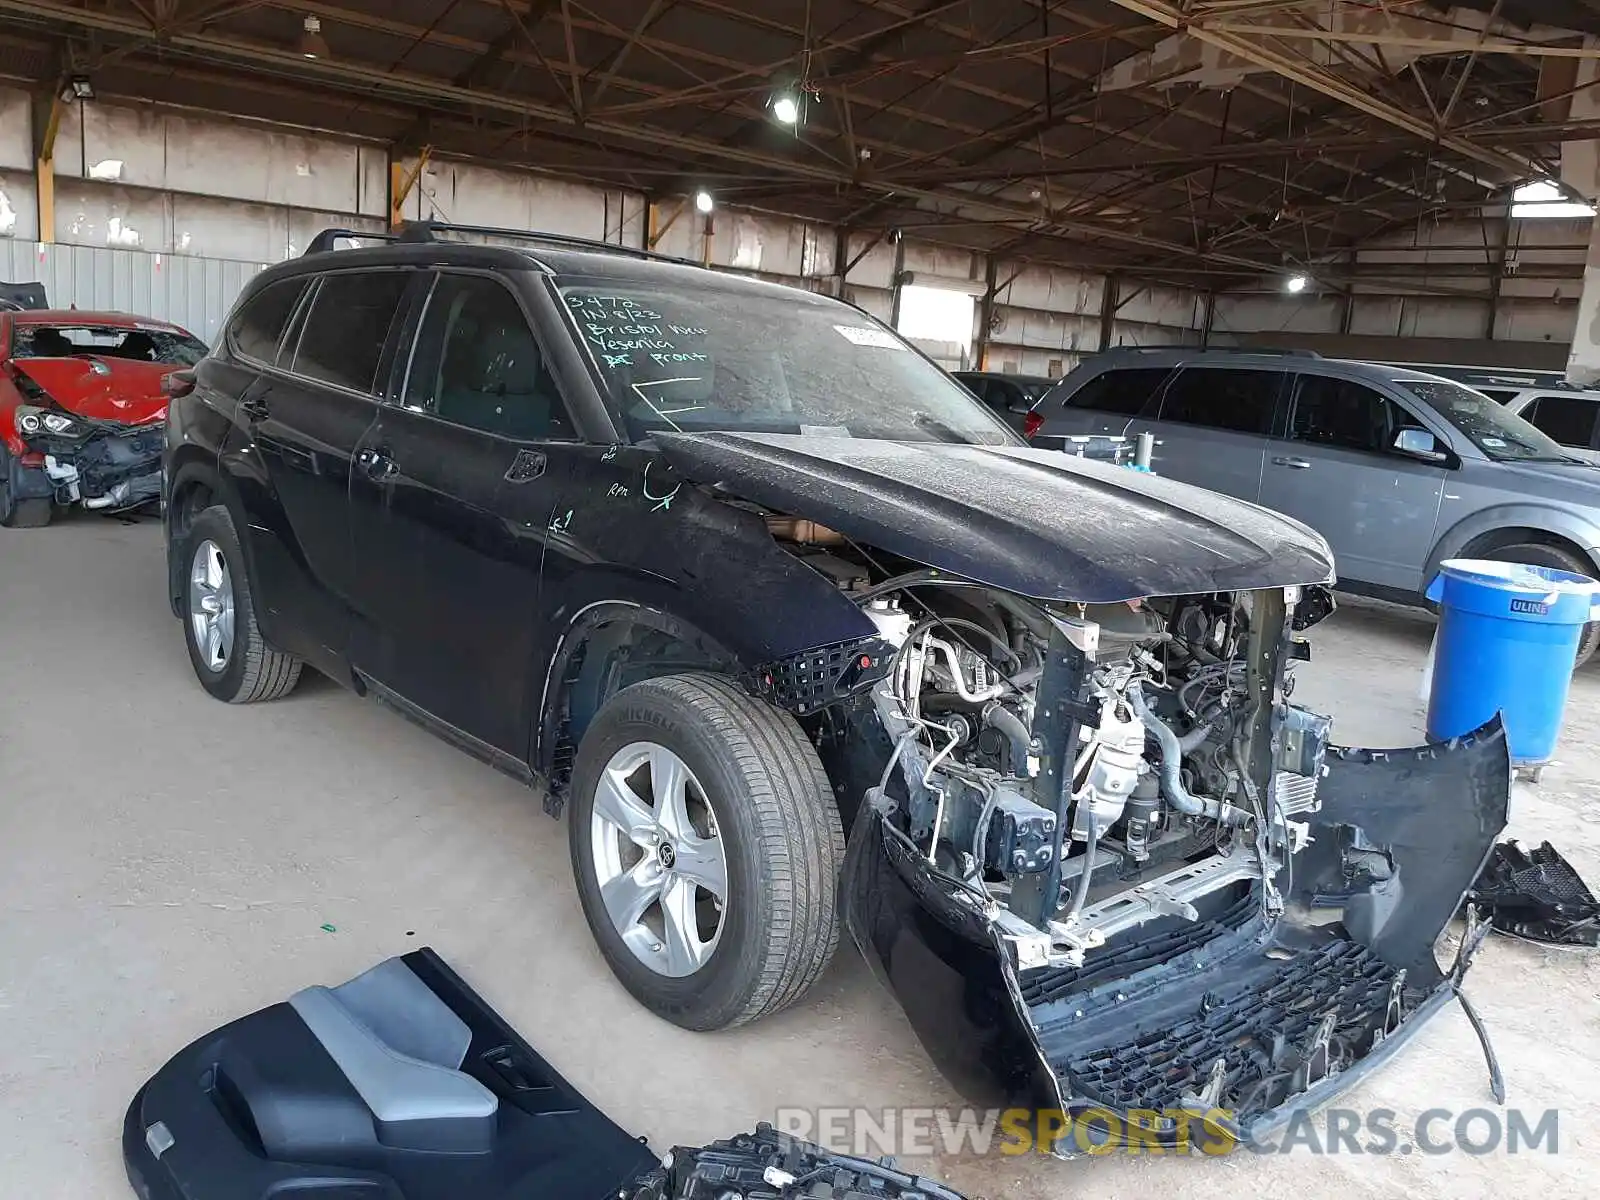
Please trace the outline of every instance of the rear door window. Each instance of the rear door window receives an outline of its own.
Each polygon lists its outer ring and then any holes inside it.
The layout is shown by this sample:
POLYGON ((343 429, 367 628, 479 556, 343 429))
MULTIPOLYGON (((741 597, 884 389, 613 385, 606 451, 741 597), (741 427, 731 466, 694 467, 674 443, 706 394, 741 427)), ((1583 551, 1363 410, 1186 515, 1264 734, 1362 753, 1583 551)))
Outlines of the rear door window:
POLYGON ((1064 401, 1064 407, 1071 409, 1085 409, 1132 417, 1141 414, 1171 372, 1164 368, 1133 368, 1109 370, 1090 380, 1064 401))
POLYGON ((371 395, 379 362, 401 299, 413 274, 396 270, 334 273, 323 277, 302 327, 291 370, 297 374, 371 395))
POLYGON ((293 278, 269 284, 250 297, 235 314, 228 331, 228 339, 237 353, 267 364, 275 363, 281 339, 306 284, 305 278, 293 278))
POLYGON ((1290 432, 1291 439, 1309 444, 1376 453, 1390 453, 1396 435, 1402 428, 1423 428, 1420 422, 1398 404, 1371 388, 1356 382, 1326 376, 1302 375, 1299 380, 1290 432))
POLYGON ((1567 446, 1590 447, 1593 443, 1597 419, 1600 414, 1600 402, 1574 396, 1546 394, 1538 397, 1519 414, 1556 441, 1567 446))
POLYGON ((1286 375, 1276 371, 1227 368, 1186 367, 1166 386, 1159 419, 1236 432, 1265 435, 1270 431, 1278 394, 1286 375))

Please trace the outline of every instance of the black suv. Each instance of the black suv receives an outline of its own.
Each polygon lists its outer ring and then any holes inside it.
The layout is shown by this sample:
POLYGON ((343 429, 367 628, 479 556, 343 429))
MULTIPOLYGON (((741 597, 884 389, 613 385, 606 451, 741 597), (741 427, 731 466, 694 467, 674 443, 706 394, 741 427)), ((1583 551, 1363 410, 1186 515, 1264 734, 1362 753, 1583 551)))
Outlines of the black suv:
POLYGON ((1245 1117, 1326 1098, 1380 1042, 1389 1051, 1454 992, 1430 950, 1503 825, 1509 765, 1495 729, 1446 748, 1374 757, 1328 749, 1328 722, 1286 701, 1293 632, 1325 614, 1332 561, 1320 537, 1281 515, 1184 484, 1026 447, 956 383, 889 329, 838 300, 610 247, 530 235, 521 247, 442 241, 451 231, 428 226, 383 247, 333 250, 334 234, 251 282, 169 418, 165 473, 170 598, 202 686, 225 702, 286 695, 305 664, 394 707, 544 793, 552 815, 566 808, 575 880, 589 924, 613 971, 643 1004, 681 1025, 708 1030, 762 1017, 796 1000, 823 972, 844 922, 895 991, 937 1063, 975 1098, 1042 1091, 1052 1106, 1214 1107, 1245 1117), (1309 920, 1311 903, 1347 919, 1309 920))

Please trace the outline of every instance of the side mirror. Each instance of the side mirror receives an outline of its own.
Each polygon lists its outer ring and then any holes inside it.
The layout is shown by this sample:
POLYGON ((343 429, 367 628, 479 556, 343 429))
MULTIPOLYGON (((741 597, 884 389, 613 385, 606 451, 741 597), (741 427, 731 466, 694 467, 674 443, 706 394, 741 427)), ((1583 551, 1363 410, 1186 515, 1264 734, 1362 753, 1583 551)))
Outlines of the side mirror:
POLYGON ((170 398, 178 398, 189 395, 196 387, 196 377, 194 371, 189 369, 170 372, 162 377, 160 385, 162 392, 170 398))
POLYGON ((1439 447, 1436 437, 1429 431, 1418 427, 1399 430, 1394 439, 1393 448, 1398 452, 1424 461, 1439 462, 1445 461, 1449 456, 1439 447))

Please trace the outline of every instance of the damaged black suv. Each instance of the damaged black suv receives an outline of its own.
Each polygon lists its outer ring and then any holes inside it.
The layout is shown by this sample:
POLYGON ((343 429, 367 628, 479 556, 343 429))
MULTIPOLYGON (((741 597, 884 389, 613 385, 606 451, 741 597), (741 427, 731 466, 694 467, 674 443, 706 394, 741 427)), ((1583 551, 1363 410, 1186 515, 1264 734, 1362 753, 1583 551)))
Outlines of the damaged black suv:
POLYGON ((1026 1096, 1055 1108, 1223 1112, 1242 1122, 1321 1102, 1385 1057, 1455 993, 1478 936, 1442 971, 1432 949, 1504 825, 1510 770, 1498 726, 1448 745, 1377 753, 1333 747, 1328 720, 1288 702, 1287 669, 1306 649, 1294 634, 1327 613, 1334 563, 1322 538, 1287 517, 1172 481, 1030 448, 893 331, 840 301, 609 246, 531 235, 519 245, 466 244, 427 226, 381 246, 334 250, 339 231, 252 281, 168 422, 165 475, 170 597, 201 685, 225 702, 273 699, 291 691, 304 664, 385 702, 544 793, 546 810, 567 816, 575 881, 592 932, 618 979, 649 1009, 703 1031, 753 1020, 795 1002, 824 970, 844 926, 894 991, 939 1067, 979 1101, 1026 1096))

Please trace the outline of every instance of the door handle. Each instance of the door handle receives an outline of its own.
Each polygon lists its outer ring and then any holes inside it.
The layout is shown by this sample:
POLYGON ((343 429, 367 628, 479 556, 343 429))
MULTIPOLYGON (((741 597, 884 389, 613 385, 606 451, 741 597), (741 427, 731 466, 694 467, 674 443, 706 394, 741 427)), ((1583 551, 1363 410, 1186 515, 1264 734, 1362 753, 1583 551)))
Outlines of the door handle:
POLYGON ((247 396, 240 400, 238 407, 240 412, 253 419, 259 420, 267 418, 270 414, 270 410, 266 400, 263 396, 247 396))
POLYGON ((370 478, 377 481, 386 480, 397 474, 398 468, 394 461, 385 451, 372 448, 366 448, 359 451, 356 461, 361 470, 370 478))
POLYGON ((1273 464, 1296 469, 1308 469, 1312 463, 1307 459, 1301 457, 1285 456, 1276 456, 1272 458, 1273 464))

